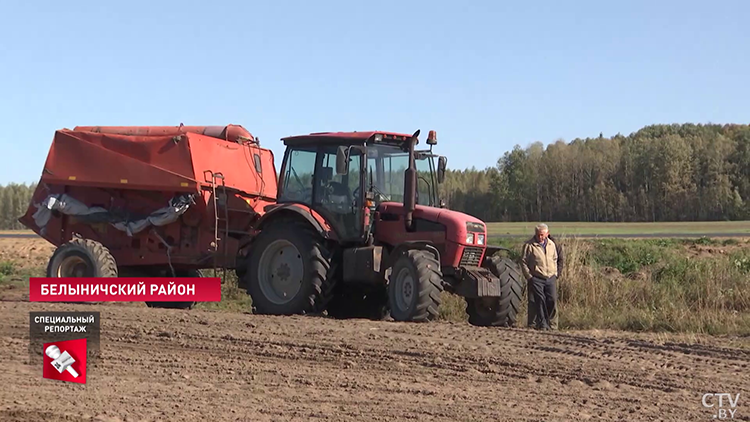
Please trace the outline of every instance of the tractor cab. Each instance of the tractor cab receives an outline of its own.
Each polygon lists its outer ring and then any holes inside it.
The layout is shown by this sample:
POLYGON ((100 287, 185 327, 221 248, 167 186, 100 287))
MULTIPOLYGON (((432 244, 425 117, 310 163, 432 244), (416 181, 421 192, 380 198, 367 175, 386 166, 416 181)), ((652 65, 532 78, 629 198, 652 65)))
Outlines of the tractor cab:
POLYGON ((418 142, 418 132, 413 135, 385 132, 329 132, 284 138, 286 149, 279 179, 278 204, 295 203, 308 206, 327 220, 340 240, 350 242, 366 242, 370 236, 372 227, 371 217, 380 204, 393 202, 403 204, 409 202, 408 186, 405 182, 406 171, 413 160, 416 179, 413 201, 418 205, 437 207, 441 205, 438 186, 444 180, 447 158, 432 153, 432 146, 437 143, 434 130, 426 142, 431 146, 426 150, 415 150, 412 146, 418 142))

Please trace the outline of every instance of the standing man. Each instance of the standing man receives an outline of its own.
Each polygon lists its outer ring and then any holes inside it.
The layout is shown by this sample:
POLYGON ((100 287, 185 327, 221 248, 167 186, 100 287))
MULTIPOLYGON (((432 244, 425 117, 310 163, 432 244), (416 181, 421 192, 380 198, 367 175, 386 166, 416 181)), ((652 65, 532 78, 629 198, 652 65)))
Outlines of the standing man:
MULTIPOLYGON (((557 273, 555 283, 555 291, 557 291, 557 287, 563 271, 564 265, 564 252, 562 244, 550 233, 548 235, 548 239, 555 243, 557 254, 557 273)), ((533 292, 533 288, 529 280, 527 284, 528 299, 527 324, 530 327, 534 327, 536 323, 536 311, 533 292)), ((550 312, 550 326, 552 330, 557 330, 559 326, 559 316, 557 312, 557 303, 550 312)))
POLYGON ((547 224, 539 224, 535 229, 535 235, 523 245, 522 270, 530 288, 529 295, 533 295, 534 301, 533 306, 536 318, 535 329, 550 330, 551 326, 550 320, 552 311, 556 308, 557 297, 556 286, 556 280, 558 273, 558 254, 555 242, 548 238, 549 230, 547 224))

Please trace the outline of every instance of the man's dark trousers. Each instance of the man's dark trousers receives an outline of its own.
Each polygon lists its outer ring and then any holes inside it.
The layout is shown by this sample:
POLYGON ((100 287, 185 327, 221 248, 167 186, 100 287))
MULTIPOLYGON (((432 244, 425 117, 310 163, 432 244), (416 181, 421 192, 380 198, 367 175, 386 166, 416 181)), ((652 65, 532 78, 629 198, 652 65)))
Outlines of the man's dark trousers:
POLYGON ((552 311, 556 308, 557 301, 556 280, 556 275, 546 279, 534 276, 531 280, 531 286, 532 290, 530 293, 534 295, 534 300, 533 304, 536 312, 536 328, 550 329, 550 319, 552 311))
MULTIPOLYGON (((527 327, 537 327, 536 309, 533 291, 532 280, 528 280, 526 288, 527 294, 527 327)), ((551 311, 548 308, 548 314, 551 330, 558 330, 559 322, 559 315, 557 312, 557 304, 551 311)))

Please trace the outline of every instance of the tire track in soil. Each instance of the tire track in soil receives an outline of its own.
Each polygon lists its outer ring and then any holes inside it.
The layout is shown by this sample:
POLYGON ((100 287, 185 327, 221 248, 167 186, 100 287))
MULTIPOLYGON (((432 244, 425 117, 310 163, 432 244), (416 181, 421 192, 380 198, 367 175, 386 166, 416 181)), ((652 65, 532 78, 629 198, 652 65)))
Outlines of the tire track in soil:
MULTIPOLYGON (((281 360, 308 360, 318 362, 339 362, 349 359, 360 359, 368 362, 370 368, 380 363, 382 367, 382 357, 386 352, 377 348, 367 349, 349 346, 304 343, 285 341, 258 340, 237 338, 230 336, 218 336, 185 335, 184 340, 195 343, 208 344, 216 344, 220 341, 227 341, 235 347, 222 346, 222 351, 241 352, 245 345, 256 356, 281 360)), ((392 348, 386 353, 404 358, 406 366, 421 366, 464 373, 471 369, 488 374, 493 374, 508 378, 526 379, 531 376, 559 378, 566 381, 575 380, 582 381, 591 386, 597 382, 587 377, 578 377, 578 371, 545 369, 508 361, 495 357, 468 357, 443 354, 439 359, 433 359, 434 352, 397 350, 392 348)), ((629 373, 621 371, 612 374, 604 373, 604 381, 630 385, 635 387, 672 392, 682 388, 683 382, 679 380, 663 380, 657 383, 644 382, 640 371, 629 373)), ((564 348, 545 346, 532 346, 533 349, 591 359, 600 359, 600 357, 581 351, 578 347, 564 348)), ((672 365, 653 362, 653 367, 672 368, 672 365)), ((570 341, 568 345, 576 345, 570 341)))
POLYGON ((747 371, 750 355, 747 350, 722 347, 720 342, 706 346, 672 342, 656 343, 625 335, 590 335, 571 333, 544 333, 518 329, 486 329, 451 323, 405 324, 359 320, 341 321, 312 317, 273 317, 202 311, 179 312, 118 304, 86 305, 38 304, 0 302, 0 328, 6 345, 0 352, 7 371, 0 373, 0 382, 14 386, 13 392, 0 389, 0 420, 202 420, 207 417, 213 420, 446 420, 707 420, 712 415, 699 404, 703 392, 728 391, 750 397, 750 376, 747 371), (29 310, 97 309, 102 313, 101 358, 90 371, 91 378, 87 387, 64 386, 44 380, 25 363, 29 310))

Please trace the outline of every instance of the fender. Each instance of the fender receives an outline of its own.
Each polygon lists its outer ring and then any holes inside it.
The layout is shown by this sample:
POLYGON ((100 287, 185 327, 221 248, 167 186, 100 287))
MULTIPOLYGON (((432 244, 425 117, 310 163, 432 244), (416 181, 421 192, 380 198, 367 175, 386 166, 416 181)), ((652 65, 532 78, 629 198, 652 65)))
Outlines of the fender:
POLYGON ((402 254, 411 249, 425 250, 433 254, 438 263, 440 262, 440 254, 437 248, 431 242, 417 241, 409 241, 398 244, 387 256, 384 263, 381 267, 381 273, 384 274, 386 269, 391 268, 395 262, 402 254))
POLYGON ((252 233, 242 239, 235 258, 235 272, 239 280, 240 287, 244 287, 244 276, 246 272, 248 255, 258 233, 268 224, 278 219, 296 219, 301 218, 308 222, 324 239, 337 241, 338 236, 334 229, 330 226, 321 214, 306 205, 297 203, 289 203, 287 204, 273 204, 269 205, 264 208, 265 214, 257 220, 253 228, 252 233))
POLYGON ((276 204, 270 205, 265 208, 265 213, 257 222, 254 229, 258 231, 262 230, 265 225, 270 221, 279 218, 303 218, 311 224, 325 240, 338 240, 338 235, 321 214, 307 205, 296 203, 289 203, 287 204, 276 204))

